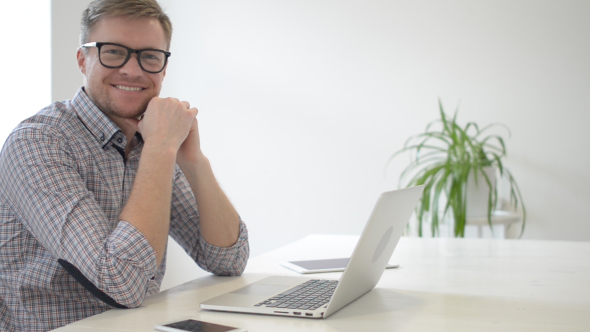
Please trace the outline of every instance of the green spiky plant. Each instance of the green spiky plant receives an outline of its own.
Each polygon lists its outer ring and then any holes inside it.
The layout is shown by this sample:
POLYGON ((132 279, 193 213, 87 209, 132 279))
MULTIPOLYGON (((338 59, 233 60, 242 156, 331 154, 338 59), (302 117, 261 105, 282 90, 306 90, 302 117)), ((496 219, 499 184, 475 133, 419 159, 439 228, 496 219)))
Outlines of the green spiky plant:
POLYGON ((388 164, 397 156, 406 152, 410 152, 411 161, 401 174, 399 184, 408 187, 419 185, 425 185, 424 191, 416 209, 419 236, 423 235, 423 223, 429 214, 431 218, 431 232, 433 236, 437 235, 440 217, 439 212, 441 201, 445 204, 442 219, 451 211, 454 221, 454 236, 463 238, 466 224, 466 204, 468 197, 466 191, 470 171, 474 173, 475 183, 477 187, 478 174, 482 174, 489 188, 487 217, 490 228, 492 215, 498 196, 496 185, 492 186, 489 178, 482 168, 489 166, 497 167, 501 177, 507 177, 510 184, 510 203, 513 208, 522 207, 523 221, 520 237, 523 233, 526 219, 526 211, 518 185, 509 170, 503 166, 502 158, 506 156, 506 150, 504 140, 501 136, 488 132, 494 127, 504 127, 511 134, 506 126, 496 123, 488 125, 480 129, 476 123, 470 122, 462 128, 456 123, 457 111, 451 119, 445 114, 442 104, 439 99, 440 118, 428 124, 424 133, 412 136, 405 142, 404 147, 390 157, 388 164), (434 130, 435 125, 439 125, 440 129, 434 130), (446 199, 446 205, 443 199, 443 192, 446 199))

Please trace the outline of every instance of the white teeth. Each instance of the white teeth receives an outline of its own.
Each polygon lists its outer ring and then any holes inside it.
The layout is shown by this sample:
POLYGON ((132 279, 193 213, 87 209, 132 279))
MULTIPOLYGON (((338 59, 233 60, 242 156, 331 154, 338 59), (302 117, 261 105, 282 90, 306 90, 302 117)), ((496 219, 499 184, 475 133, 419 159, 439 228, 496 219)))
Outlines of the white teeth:
POLYGON ((136 87, 129 87, 120 85, 116 85, 116 88, 127 91, 138 91, 142 90, 142 88, 136 87))

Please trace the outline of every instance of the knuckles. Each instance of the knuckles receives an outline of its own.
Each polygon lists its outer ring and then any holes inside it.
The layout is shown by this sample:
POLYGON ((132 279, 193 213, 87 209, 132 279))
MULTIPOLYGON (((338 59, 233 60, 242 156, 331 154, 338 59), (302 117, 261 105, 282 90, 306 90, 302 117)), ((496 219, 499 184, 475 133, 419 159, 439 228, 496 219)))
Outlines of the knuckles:
POLYGON ((180 101, 179 99, 171 97, 162 98, 158 97, 153 97, 151 101, 150 101, 148 105, 148 109, 157 109, 171 111, 173 110, 186 111, 194 117, 198 114, 198 109, 195 107, 190 108, 190 103, 186 101, 180 101))

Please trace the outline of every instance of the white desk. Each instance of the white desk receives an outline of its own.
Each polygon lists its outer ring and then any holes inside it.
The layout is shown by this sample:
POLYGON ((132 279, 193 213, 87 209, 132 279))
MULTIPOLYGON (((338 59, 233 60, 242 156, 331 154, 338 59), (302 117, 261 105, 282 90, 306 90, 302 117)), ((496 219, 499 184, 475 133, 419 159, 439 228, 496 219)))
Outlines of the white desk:
MULTIPOLYGON (((126 310, 115 309, 56 330, 60 332, 79 331, 152 331, 155 324, 191 317, 197 319, 245 328, 251 331, 449 331, 457 332, 464 331, 590 331, 590 243, 516 240, 402 238, 392 260, 401 263, 400 268, 387 270, 375 289, 328 318, 322 320, 200 311, 199 302, 242 286, 271 274, 298 275, 277 265, 277 261, 314 258, 347 257, 352 251, 358 237, 348 236, 315 236, 307 237, 294 243, 252 259, 242 277, 203 277, 152 296, 145 301, 141 308, 126 310), (314 252, 322 247, 326 252, 320 254, 314 252)), ((328 278, 339 278, 340 272, 318 275, 328 278)))

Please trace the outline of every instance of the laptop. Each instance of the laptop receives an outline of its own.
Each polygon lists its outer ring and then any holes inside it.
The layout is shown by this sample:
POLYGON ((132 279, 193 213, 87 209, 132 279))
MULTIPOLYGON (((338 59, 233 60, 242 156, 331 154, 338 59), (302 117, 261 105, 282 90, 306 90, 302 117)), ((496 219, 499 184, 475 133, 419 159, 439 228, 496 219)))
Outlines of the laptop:
POLYGON ((224 294, 201 303, 201 309, 219 311, 313 318, 326 318, 374 288, 380 279, 423 191, 423 186, 409 188, 386 192, 381 194, 374 208, 344 271, 339 280, 319 279, 291 276, 274 276, 266 278, 234 291, 224 294))

